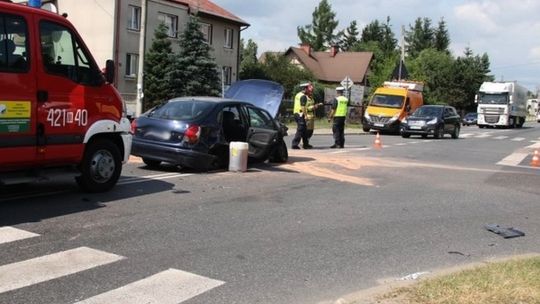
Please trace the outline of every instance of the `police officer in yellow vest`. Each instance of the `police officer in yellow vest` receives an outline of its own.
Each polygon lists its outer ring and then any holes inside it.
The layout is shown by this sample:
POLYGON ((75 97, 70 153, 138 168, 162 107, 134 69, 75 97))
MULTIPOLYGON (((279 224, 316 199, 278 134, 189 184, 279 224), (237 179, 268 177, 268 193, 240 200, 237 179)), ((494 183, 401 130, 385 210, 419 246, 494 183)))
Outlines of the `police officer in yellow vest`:
POLYGON ((302 147, 305 149, 310 149, 314 147, 309 144, 309 139, 313 133, 314 119, 315 119, 314 110, 321 104, 315 104, 312 97, 313 91, 313 87, 311 83, 305 83, 299 86, 304 90, 296 94, 294 101, 293 113, 297 126, 297 130, 292 142, 292 149, 299 149, 299 144, 302 139, 302 147))
POLYGON ((337 97, 333 101, 331 111, 329 115, 329 121, 333 119, 333 124, 332 128, 334 140, 334 144, 329 148, 344 148, 345 139, 344 132, 345 121, 347 114, 348 106, 349 102, 347 98, 343 95, 344 91, 344 87, 337 87, 336 89, 337 97))

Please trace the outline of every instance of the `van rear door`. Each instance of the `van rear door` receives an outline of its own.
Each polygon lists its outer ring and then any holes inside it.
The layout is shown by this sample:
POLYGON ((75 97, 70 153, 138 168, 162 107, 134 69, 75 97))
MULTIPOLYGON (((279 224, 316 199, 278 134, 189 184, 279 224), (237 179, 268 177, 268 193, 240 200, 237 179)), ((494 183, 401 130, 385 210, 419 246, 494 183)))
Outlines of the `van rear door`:
POLYGON ((36 67, 34 59, 36 53, 32 38, 32 16, 22 13, 14 13, 6 11, 0 11, 0 156, 1 170, 6 171, 13 168, 18 169, 25 166, 31 166, 36 160, 36 133, 37 129, 36 122, 36 86, 35 71, 36 67))

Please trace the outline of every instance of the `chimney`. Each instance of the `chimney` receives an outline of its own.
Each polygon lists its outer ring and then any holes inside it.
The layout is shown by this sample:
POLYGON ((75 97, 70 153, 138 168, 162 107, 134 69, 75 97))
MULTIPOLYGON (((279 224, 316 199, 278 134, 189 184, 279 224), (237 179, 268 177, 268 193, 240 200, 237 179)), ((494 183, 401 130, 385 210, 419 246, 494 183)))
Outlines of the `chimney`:
POLYGON ((301 45, 300 43, 300 48, 309 56, 311 56, 311 48, 310 44, 306 43, 302 43, 301 45))
POLYGON ((331 57, 335 57, 339 50, 339 47, 335 45, 330 48, 330 53, 331 57))

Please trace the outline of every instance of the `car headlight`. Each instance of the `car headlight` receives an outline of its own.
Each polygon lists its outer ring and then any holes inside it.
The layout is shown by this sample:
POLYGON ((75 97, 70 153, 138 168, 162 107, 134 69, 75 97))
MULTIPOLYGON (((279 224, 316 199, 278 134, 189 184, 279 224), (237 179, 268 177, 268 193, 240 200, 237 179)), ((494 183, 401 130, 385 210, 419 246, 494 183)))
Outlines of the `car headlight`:
POLYGON ((434 124, 437 124, 438 120, 439 119, 435 118, 431 120, 426 123, 432 125, 434 124))
POLYGON ((364 118, 369 121, 370 120, 370 116, 368 112, 366 111, 364 114, 364 118))
POLYGON ((399 120, 399 114, 397 114, 393 116, 390 120, 390 122, 393 122, 397 120, 398 118, 399 120))
POLYGON ((404 118, 402 121, 401 120, 402 124, 407 124, 408 122, 407 118, 404 118))

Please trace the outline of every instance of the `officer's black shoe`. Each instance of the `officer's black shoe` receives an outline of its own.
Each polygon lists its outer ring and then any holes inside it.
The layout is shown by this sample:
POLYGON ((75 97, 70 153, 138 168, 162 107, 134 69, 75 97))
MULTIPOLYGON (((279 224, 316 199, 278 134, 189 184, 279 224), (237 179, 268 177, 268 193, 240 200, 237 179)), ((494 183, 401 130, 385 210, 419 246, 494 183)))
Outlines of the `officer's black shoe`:
POLYGON ((331 150, 332 149, 338 148, 338 146, 334 144, 335 145, 330 146, 331 150))
POLYGON ((313 147, 313 146, 308 144, 304 144, 303 147, 305 149, 312 149, 313 147))
POLYGON ((343 149, 345 147, 342 145, 338 147, 341 149, 343 149))
POLYGON ((296 145, 291 147, 293 149, 300 149, 300 147, 296 145))

